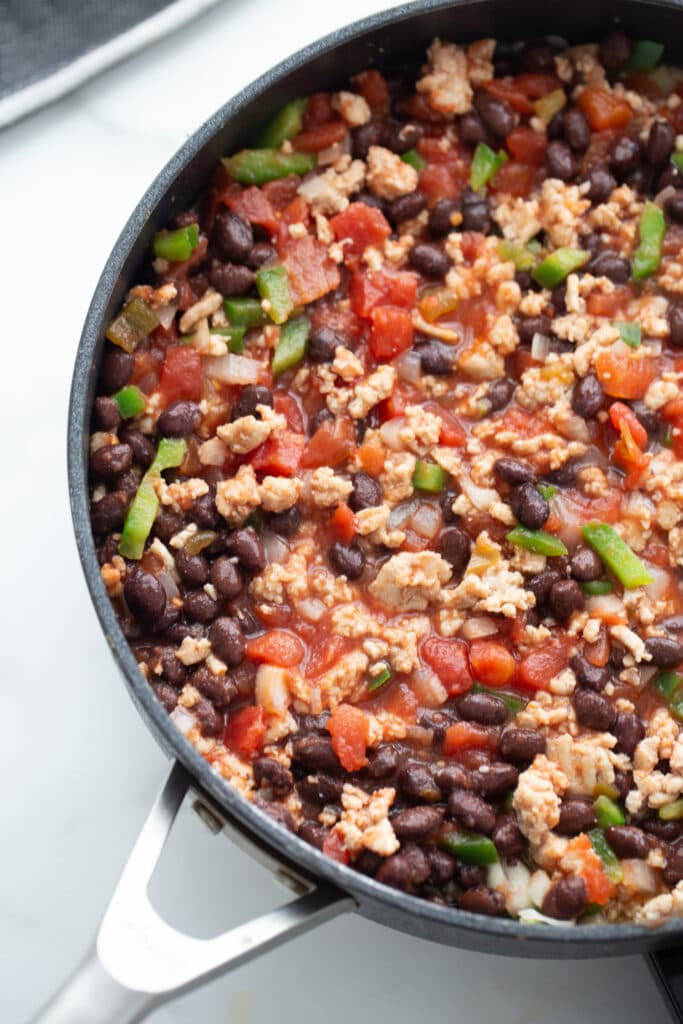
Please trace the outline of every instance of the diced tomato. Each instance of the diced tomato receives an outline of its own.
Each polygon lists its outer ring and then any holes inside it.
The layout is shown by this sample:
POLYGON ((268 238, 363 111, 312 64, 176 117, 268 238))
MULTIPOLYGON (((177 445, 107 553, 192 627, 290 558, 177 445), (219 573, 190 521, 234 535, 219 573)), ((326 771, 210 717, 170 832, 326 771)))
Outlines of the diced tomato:
POLYGON ((482 298, 469 298, 459 302, 455 312, 455 320, 464 327, 470 327, 475 336, 481 336, 486 330, 488 325, 489 307, 486 299, 482 298))
POLYGON ((580 875, 586 884, 589 904, 603 905, 616 894, 617 889, 615 884, 605 874, 602 862, 593 849, 589 837, 582 833, 569 842, 562 859, 564 863, 572 863, 576 862, 579 869, 576 873, 580 875))
POLYGON ((598 378, 605 393, 612 397, 630 399, 642 398, 656 375, 655 360, 630 351, 625 345, 618 344, 608 349, 602 349, 597 356, 595 367, 598 378))
POLYGON ((425 193, 430 202, 435 202, 441 198, 449 198, 454 199, 458 197, 462 188, 462 184, 456 171, 452 164, 430 164, 419 172, 419 189, 425 193))
POLYGON ((391 228, 388 222, 380 210, 360 202, 351 203, 343 212, 331 218, 330 225, 337 240, 350 240, 350 244, 344 244, 344 255, 360 256, 367 246, 380 245, 391 235, 391 228))
POLYGON ((359 770, 367 765, 366 750, 369 738, 369 718, 363 710, 353 705, 342 703, 333 709, 326 726, 332 738, 332 747, 339 760, 346 771, 355 771, 359 770))
POLYGON ((447 728, 445 733, 442 750, 446 756, 456 755, 467 750, 477 750, 494 749, 497 743, 495 733, 483 726, 470 722, 460 721, 447 728))
POLYGON ((246 655, 250 660, 286 668, 298 665, 303 659, 305 651, 302 641, 292 633, 275 629, 247 641, 245 647, 246 655))
POLYGON ((255 706, 249 706, 229 715, 228 721, 223 735, 223 741, 226 747, 234 753, 245 759, 250 759, 262 750, 265 741, 266 729, 263 709, 255 706))
POLYGON ((424 405, 425 410, 432 413, 440 418, 441 422, 441 428, 439 438, 439 444, 449 447, 462 447, 466 444, 467 438, 467 434, 455 415, 451 413, 442 407, 436 402, 428 401, 424 405))
POLYGON ((624 421, 621 426, 621 436, 615 444, 613 455, 614 462, 626 470, 627 474, 624 480, 624 486, 630 490, 638 486, 643 473, 649 464, 649 460, 639 445, 635 442, 628 424, 624 421))
MULTIPOLYGON (((302 223, 308 227, 310 224, 310 208, 308 203, 301 195, 296 195, 281 212, 281 227, 288 228, 289 225, 302 223)), ((285 237, 287 241, 293 241, 287 229, 285 237)))
POLYGON ((182 399, 197 401, 201 400, 202 388, 202 371, 200 354, 194 349, 186 346, 181 346, 168 349, 162 366, 160 382, 160 391, 166 404, 182 399))
POLYGON ((621 402, 617 401, 610 406, 609 413, 610 419, 616 431, 621 431, 625 425, 628 429, 632 439, 639 448, 643 450, 647 447, 648 441, 648 436, 647 432, 633 411, 630 407, 621 402))
POLYGON ((403 415, 407 405, 412 404, 419 400, 420 396, 416 389, 406 383, 398 383, 394 389, 391 395, 377 406, 382 423, 403 415))
POLYGON ((344 844, 343 840, 336 831, 331 831, 326 836, 323 842, 322 851, 325 855, 332 860, 345 865, 349 864, 351 859, 351 855, 349 850, 344 844))
POLYGON ((517 84, 515 79, 507 78, 495 78, 483 83, 482 87, 491 95, 498 99, 502 100, 511 106, 513 110, 523 115, 531 115, 535 111, 527 95, 517 84))
POLYGON ((383 469, 386 456, 385 450, 377 438, 365 442, 359 447, 356 454, 359 462, 364 471, 373 477, 379 476, 383 469))
POLYGON ((509 194, 515 197, 526 197, 534 183, 535 175, 535 168, 529 164, 512 160, 505 163, 492 180, 491 187, 495 192, 509 194))
MULTIPOLYGON (((610 645, 607 632, 603 624, 601 625, 599 631, 597 639, 591 643, 585 643, 583 652, 586 659, 591 664, 597 667, 602 667, 608 663, 610 652, 610 645)), ((668 548, 667 550, 667 565, 668 563, 668 548)))
POLYGON ((478 681, 487 686, 494 687, 503 687, 513 679, 516 669, 516 662, 511 652, 502 644, 496 641, 485 638, 472 640, 469 650, 469 659, 473 675, 478 681))
POLYGON ((621 128, 630 123, 634 115, 633 111, 628 102, 599 85, 588 85, 580 94, 577 101, 578 105, 586 117, 592 130, 598 132, 621 128))
POLYGON ((415 695, 406 683, 401 682, 380 691, 378 696, 374 696, 371 702, 371 707, 385 711, 401 719, 408 724, 415 724, 419 704, 415 695))
POLYGON ((308 153, 317 153, 341 141, 346 137, 348 129, 344 122, 339 119, 315 126, 303 131, 292 140, 292 145, 296 151, 308 153))
POLYGON ((340 274, 337 265, 330 259, 326 246, 310 235, 306 235, 295 239, 288 238, 280 248, 287 270, 293 300, 296 305, 305 305, 319 298, 338 287, 340 282, 340 274))
POLYGON ((307 130, 337 118, 337 113, 332 106, 331 101, 331 94, 326 92, 320 92, 310 95, 303 118, 303 129, 307 130))
POLYGON ((368 104, 373 114, 381 115, 387 112, 389 108, 389 92, 386 80, 380 72, 375 69, 368 69, 355 76, 352 82, 368 104))
POLYGON ((586 304, 587 312, 591 315, 613 318, 623 311, 625 306, 631 298, 631 290, 626 286, 617 287, 610 293, 590 292, 586 299, 586 304))
POLYGON ((278 224, 273 207, 266 195, 259 187, 249 187, 239 192, 230 194, 225 197, 224 202, 233 212, 242 216, 253 224, 264 227, 271 234, 277 230, 278 224))
MULTIPOLYGON (((296 175, 292 174, 285 177, 270 181, 261 186, 261 192, 268 200, 275 211, 280 214, 297 198, 297 191, 300 184, 300 178, 296 175)), ((279 226, 280 221, 278 218, 277 222, 279 226)))
POLYGON ((295 433, 303 434, 304 428, 304 423, 303 414, 297 400, 294 396, 282 391, 275 391, 273 394, 273 402, 275 412, 285 416, 289 429, 295 433))
POLYGON ((352 510, 346 503, 342 502, 337 507, 331 517, 331 527, 336 537, 345 544, 350 544, 356 535, 357 531, 357 525, 355 516, 352 510))
POLYGON ((305 468, 316 468, 322 466, 335 466, 347 460, 353 452, 355 445, 355 434, 352 422, 348 417, 338 417, 334 421, 325 420, 305 446, 300 464, 305 468))
POLYGON ((542 646, 533 650, 522 659, 518 667, 517 681, 521 686, 533 691, 540 690, 548 690, 549 683, 555 676, 565 668, 568 662, 566 642, 562 638, 554 637, 542 646))
POLYGON ((334 664, 344 651, 347 642, 344 638, 334 635, 329 636, 323 635, 309 649, 309 655, 306 666, 306 677, 314 679, 334 664))
POLYGON ((305 437, 301 434, 289 430, 285 430, 278 434, 272 435, 250 455, 248 460, 256 471, 264 474, 290 477, 294 475, 299 465, 305 445, 305 437))
POLYGON ((512 157, 521 163, 541 167, 544 163, 547 140, 545 134, 533 130, 527 126, 519 125, 506 137, 506 146, 512 157))
POLYGON ((359 316, 369 318, 373 309, 380 305, 390 305, 407 308, 412 308, 415 304, 417 288, 417 275, 407 272, 370 271, 365 273, 357 271, 352 276, 349 288, 349 296, 352 310, 359 316))
POLYGON ((370 349, 376 359, 391 359, 412 346, 413 340, 413 324, 410 312, 392 305, 377 306, 371 313, 372 326, 370 340, 370 349))
POLYGON ((432 635, 423 642, 421 649, 422 658, 436 673, 446 689, 451 698, 469 690, 473 684, 473 680, 470 670, 467 653, 467 644, 459 640, 440 637, 432 635))
POLYGON ((562 87, 562 83, 555 74, 542 72, 525 72, 516 76, 513 81, 515 88, 531 99, 538 99, 562 87))

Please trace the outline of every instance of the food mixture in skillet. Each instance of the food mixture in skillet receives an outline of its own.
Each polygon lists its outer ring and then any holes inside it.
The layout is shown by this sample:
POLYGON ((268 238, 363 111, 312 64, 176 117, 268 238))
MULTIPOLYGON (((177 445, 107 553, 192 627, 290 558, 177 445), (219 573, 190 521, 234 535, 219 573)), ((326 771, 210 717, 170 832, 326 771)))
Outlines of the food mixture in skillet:
POLYGON ((652 922, 683 907, 683 565, 683 88, 675 72, 660 65, 662 46, 614 32, 600 43, 557 52, 542 43, 500 51, 489 38, 464 46, 435 39, 422 66, 392 78, 366 69, 341 90, 291 102, 247 148, 224 159, 200 201, 154 238, 150 259, 109 328, 91 436, 92 523, 106 586, 143 674, 175 722, 219 774, 288 830, 381 882, 451 907, 527 920, 652 922))

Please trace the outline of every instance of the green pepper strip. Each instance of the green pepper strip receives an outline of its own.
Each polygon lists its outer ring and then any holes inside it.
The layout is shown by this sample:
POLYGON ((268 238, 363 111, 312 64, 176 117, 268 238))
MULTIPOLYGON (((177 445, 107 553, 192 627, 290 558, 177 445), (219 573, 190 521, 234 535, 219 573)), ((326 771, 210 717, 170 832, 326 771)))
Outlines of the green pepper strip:
POLYGON ((498 245, 499 253, 502 258, 507 261, 512 262, 517 270, 524 271, 531 271, 534 267, 536 262, 534 254, 528 247, 514 245, 506 240, 501 240, 498 245))
POLYGON ((159 503, 153 485, 155 480, 164 470, 180 466, 185 456, 187 448, 186 442, 182 439, 163 438, 160 442, 155 458, 143 478, 134 497, 126 517, 119 546, 119 552, 125 558, 137 560, 142 557, 145 543, 151 531, 157 512, 159 503))
POLYGON ((611 826, 617 826, 624 825, 625 819, 623 812, 616 802, 612 800, 604 794, 597 797, 593 805, 600 828, 605 829, 611 826))
POLYGON ((601 829, 592 829, 588 834, 593 850, 600 859, 604 867, 605 873, 610 880, 616 883, 620 883, 623 877, 621 866, 619 860, 606 839, 601 829))
POLYGON ((418 172, 422 170, 427 165, 427 161, 422 156, 419 151, 413 148, 408 150, 401 156, 401 160, 414 168, 418 172))
POLYGON ((680 721, 683 721, 683 694, 679 693, 676 693, 669 702, 669 709, 672 715, 680 721))
POLYGON ((683 680, 681 675, 672 671, 660 672, 654 681, 653 686, 661 696, 667 700, 671 699, 683 680))
POLYGON ((276 377, 295 366, 304 358, 309 334, 310 326, 308 319, 304 316, 300 316, 284 325, 281 330, 279 340, 273 356, 271 367, 273 376, 276 377))
POLYGON ((380 674, 372 679, 368 685, 368 692, 372 693, 378 690, 391 679, 391 672, 389 668, 385 667, 380 674))
POLYGON ((587 250, 575 249, 567 247, 561 247, 545 258, 535 269, 532 273, 534 280, 543 287, 552 289, 564 280, 569 274, 583 266, 590 258, 591 253, 587 250))
POLYGON ((482 189, 495 175, 508 160, 507 154, 502 151, 496 153, 484 143, 479 143, 476 148, 473 157, 471 166, 470 181, 471 188, 476 191, 482 189))
POLYGON ((628 61, 622 70, 629 72, 648 72, 654 70, 660 62, 664 49, 663 44, 648 40, 638 40, 633 43, 631 55, 628 61))
POLYGON ((680 798, 672 802, 664 805, 659 809, 658 814, 659 820, 668 821, 679 820, 683 818, 683 798, 680 798))
POLYGON ((613 584, 607 580, 595 580, 593 581, 588 581, 580 584, 582 591, 589 596, 599 596, 613 592, 613 584))
POLYGON ((465 864, 472 864, 484 866, 497 863, 498 857, 495 845, 489 838, 476 834, 466 835, 456 832, 444 834, 439 840, 439 845, 465 864))
POLYGON ((153 242, 153 250, 156 257, 172 262, 181 262, 187 260, 199 243, 199 227, 195 222, 172 231, 163 231, 156 235, 153 242))
POLYGON ((506 535, 506 539, 511 543, 522 548, 548 556, 562 556, 567 554, 568 550, 562 541, 554 535, 541 530, 532 530, 522 526, 517 526, 506 535))
POLYGON ((283 107, 275 116, 266 127, 259 138, 259 146, 267 148, 278 149, 284 141, 291 139, 301 131, 303 117, 308 103, 308 99, 295 99, 283 107))
POLYGON ((129 353, 133 352, 141 341, 145 338, 160 324, 156 315, 149 305, 140 297, 135 297, 125 306, 110 324, 106 332, 106 337, 110 341, 129 353))
POLYGON ((291 297, 287 272, 285 265, 279 264, 274 266, 263 267, 256 273, 256 285, 262 299, 266 300, 269 305, 267 311, 271 320, 278 324, 284 324, 295 307, 291 297))
POLYGON ((639 558, 610 525, 593 520, 582 528, 582 533, 585 540, 596 552, 600 556, 607 567, 619 580, 625 588, 630 589, 649 584, 653 582, 653 578, 639 558))
POLYGON ((678 152, 671 155, 670 160, 671 164, 679 171, 683 172, 683 152, 678 152))
POLYGON ((558 492, 558 487, 554 485, 538 484, 537 489, 542 496, 548 501, 558 492))
POLYGON ((139 388, 134 385, 128 385, 117 392, 112 396, 118 407, 120 415, 124 419, 128 419, 142 412, 146 406, 146 400, 139 388))
POLYGON ((516 696, 494 689, 486 687, 478 683, 474 683, 471 688, 471 692, 476 693, 484 693, 495 697, 503 701, 509 711, 515 714, 523 709, 526 705, 522 699, 516 696))
POLYGON ((293 174, 301 176, 314 168, 317 162, 317 155, 295 152, 284 154, 273 148, 245 149, 231 157, 223 158, 222 163, 228 174, 235 180, 244 185, 260 185, 293 174))
POLYGON ((218 335, 225 338, 229 352, 240 354, 244 351, 244 338, 246 331, 246 327, 242 325, 229 325, 229 326, 217 328, 212 328, 211 334, 218 335))
POLYGON ((415 488, 426 492, 437 493, 444 489, 447 479, 447 475, 441 467, 436 464, 417 459, 413 475, 412 482, 415 488))
POLYGON ((617 322, 615 326, 617 327, 621 340, 626 344, 635 349, 641 345, 642 336, 642 332, 640 324, 627 322, 617 322))
POLYGON ((639 225, 639 244, 633 255, 631 271, 633 280, 642 280, 652 275, 658 268, 661 262, 662 246, 666 230, 666 222, 662 210, 653 202, 647 200, 642 212, 639 225))
POLYGON ((252 298, 225 298, 224 303, 224 309, 232 324, 236 326, 242 326, 249 328, 261 327, 268 322, 268 317, 263 309, 259 300, 252 298))

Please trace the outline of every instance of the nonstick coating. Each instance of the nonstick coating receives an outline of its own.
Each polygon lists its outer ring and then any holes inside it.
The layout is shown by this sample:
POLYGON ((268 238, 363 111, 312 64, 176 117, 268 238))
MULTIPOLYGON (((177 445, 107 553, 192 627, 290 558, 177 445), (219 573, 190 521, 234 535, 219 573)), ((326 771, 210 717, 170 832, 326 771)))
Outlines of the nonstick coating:
POLYGON ((185 765, 201 790, 250 839, 301 872, 326 881, 353 896, 362 915, 391 927, 445 944, 499 954, 579 958, 649 951, 675 945, 683 932, 683 922, 673 919, 656 928, 621 925, 580 927, 528 925, 516 921, 486 917, 436 905, 389 888, 332 860, 274 823, 221 779, 172 724, 140 673, 102 583, 89 521, 87 470, 89 422, 106 324, 112 319, 143 261, 153 234, 189 205, 208 180, 220 156, 245 144, 249 136, 289 99, 320 89, 337 87, 367 66, 418 65, 434 35, 459 41, 488 36, 510 41, 543 36, 560 36, 571 42, 596 40, 617 20, 636 38, 653 38, 667 42, 666 59, 683 62, 683 5, 681 0, 569 0, 561 4, 546 0, 458 0, 454 3, 417 2, 376 15, 327 36, 284 61, 230 100, 191 137, 154 181, 124 227, 101 276, 82 332, 72 384, 68 444, 70 498, 77 542, 85 576, 100 622, 134 703, 162 748, 185 765))

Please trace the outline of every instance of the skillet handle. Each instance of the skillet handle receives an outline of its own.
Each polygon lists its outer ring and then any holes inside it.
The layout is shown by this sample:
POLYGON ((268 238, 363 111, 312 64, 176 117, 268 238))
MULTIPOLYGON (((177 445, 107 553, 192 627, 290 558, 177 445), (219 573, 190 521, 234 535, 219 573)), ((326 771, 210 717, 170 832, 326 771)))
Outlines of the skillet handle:
POLYGON ((683 960, 680 949, 673 949, 651 954, 646 958, 651 972, 656 983, 674 1024, 683 1024, 683 960))
POLYGON ((103 918, 95 941, 73 976, 34 1019, 33 1024, 134 1024, 162 1003, 219 974, 239 966, 283 942, 353 907, 352 898, 331 888, 301 883, 303 895, 249 922, 210 939, 195 939, 173 928, 160 917, 150 902, 146 891, 178 812, 190 786, 190 776, 177 761, 173 766, 135 844, 103 918))

